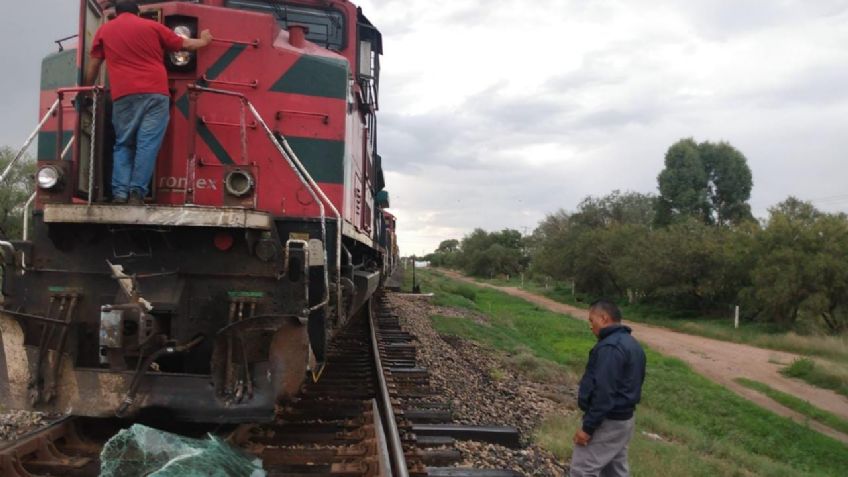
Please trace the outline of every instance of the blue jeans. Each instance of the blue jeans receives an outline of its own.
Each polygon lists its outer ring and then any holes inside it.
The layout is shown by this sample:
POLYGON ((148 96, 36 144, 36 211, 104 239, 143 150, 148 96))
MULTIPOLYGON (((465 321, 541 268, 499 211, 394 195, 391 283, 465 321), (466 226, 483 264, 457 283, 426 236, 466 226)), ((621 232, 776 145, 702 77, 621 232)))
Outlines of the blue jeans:
POLYGON ((112 121, 116 134, 113 157, 112 196, 118 198, 126 198, 131 190, 137 190, 143 197, 147 195, 149 185, 155 166, 156 159, 169 121, 169 97, 158 94, 136 94, 119 98, 113 105, 112 121))

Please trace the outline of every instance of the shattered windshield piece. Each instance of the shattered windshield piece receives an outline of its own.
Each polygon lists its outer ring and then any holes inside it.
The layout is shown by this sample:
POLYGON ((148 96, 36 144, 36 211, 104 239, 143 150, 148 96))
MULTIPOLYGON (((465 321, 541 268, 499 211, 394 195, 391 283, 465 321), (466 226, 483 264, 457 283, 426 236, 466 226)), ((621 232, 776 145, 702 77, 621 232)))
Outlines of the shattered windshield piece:
POLYGON ((118 433, 107 442, 101 453, 101 477, 128 477, 139 476, 164 477, 266 477, 260 459, 246 454, 211 434, 207 439, 191 439, 137 424, 133 426, 118 433))

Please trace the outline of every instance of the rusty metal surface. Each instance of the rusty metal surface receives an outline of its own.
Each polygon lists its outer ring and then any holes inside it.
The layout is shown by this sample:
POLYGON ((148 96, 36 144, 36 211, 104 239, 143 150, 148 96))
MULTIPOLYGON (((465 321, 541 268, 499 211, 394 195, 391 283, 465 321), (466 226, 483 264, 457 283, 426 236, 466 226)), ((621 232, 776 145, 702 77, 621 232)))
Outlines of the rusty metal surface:
POLYGON ((29 380, 29 359, 24 346, 24 333, 17 320, 0 311, 0 339, 2 339, 3 363, 4 367, 3 374, 6 378, 3 386, 0 386, 0 400, 4 407, 22 409, 27 407, 27 391, 29 380))
POLYGON ((97 462, 95 456, 99 446, 92 445, 81 440, 78 434, 74 418, 63 418, 45 427, 26 434, 10 444, 0 448, 0 474, 4 477, 30 477, 34 475, 63 475, 92 476, 97 475, 97 462))
MULTIPOLYGON (((289 367, 294 361, 285 352, 301 357, 304 350, 294 351, 290 348, 308 347, 305 326, 291 317, 275 324, 262 318, 252 323, 261 328, 271 326, 279 327, 270 349, 280 353, 279 363, 249 363, 255 386, 254 400, 238 402, 230 396, 223 399, 208 390, 215 377, 153 372, 144 378, 137 405, 150 416, 168 419, 171 425, 184 419, 214 422, 249 422, 238 427, 228 436, 228 441, 261 458, 268 475, 325 475, 359 477, 398 475, 393 459, 401 459, 413 477, 423 477, 428 474, 448 476, 513 477, 510 471, 465 469, 426 466, 448 466, 461 460, 460 452, 451 448, 432 449, 426 446, 451 446, 455 438, 480 438, 485 435, 509 435, 502 429, 485 429, 451 425, 423 426, 409 421, 450 421, 450 403, 417 401, 413 408, 402 409, 400 402, 410 403, 410 384, 427 382, 426 369, 419 367, 410 344, 415 338, 402 330, 397 317, 380 309, 371 316, 369 305, 341 331, 328 349, 326 370, 320 381, 300 384, 307 365, 295 370, 289 367), (404 435, 398 450, 391 450, 390 435, 404 435), (288 393, 282 403, 277 400, 282 389, 288 393), (272 369, 281 364, 289 366, 278 371, 272 369), (382 361, 395 363, 391 367, 382 365, 382 361), (374 329, 365 326, 373 319, 374 329), (167 392, 179 388, 179 393, 167 392)), ((36 444, 20 442, 27 455, 26 468, 19 466, 21 459, 6 460, 0 451, 0 469, 15 477, 33 469, 52 471, 54 475, 66 475, 74 465, 91 464, 72 451, 79 439, 70 431, 56 431, 55 436, 36 444), (70 435, 71 444, 61 438, 63 434, 70 435)), ((118 373, 101 370, 74 370, 67 362, 61 374, 65 393, 61 393, 56 405, 83 406, 96 399, 118 402, 133 376, 131 371, 118 373), (73 394, 78 398, 72 403, 65 397, 73 394)), ((240 297, 232 307, 232 324, 240 325, 239 315, 249 316, 250 300, 240 297)), ((234 342, 231 355, 234 375, 238 376, 239 355, 250 350, 251 340, 247 344, 234 342)), ((11 330, 3 335, 4 351, 6 342, 15 344, 15 320, 0 321, 0 330, 11 330)), ((27 359, 34 361, 37 349, 29 346, 27 359)), ((175 424, 188 433, 186 424, 175 424)))
POLYGON ((44 221, 48 223, 77 223, 176 226, 245 228, 253 229, 270 230, 273 225, 273 219, 269 214, 242 208, 147 205, 142 206, 120 205, 106 205, 44 204, 44 221))

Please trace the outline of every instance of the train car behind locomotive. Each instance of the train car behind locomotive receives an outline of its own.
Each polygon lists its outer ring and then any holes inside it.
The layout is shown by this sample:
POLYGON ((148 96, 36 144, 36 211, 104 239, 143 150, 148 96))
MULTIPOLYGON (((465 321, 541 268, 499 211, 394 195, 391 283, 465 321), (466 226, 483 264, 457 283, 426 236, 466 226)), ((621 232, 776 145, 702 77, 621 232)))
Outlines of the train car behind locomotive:
POLYGON ((306 376, 319 380, 326 350, 334 335, 368 300, 395 264, 394 218, 382 209, 389 207, 376 140, 381 35, 358 8, 346 0, 212 0, 141 2, 143 16, 193 38, 202 29, 211 29, 216 40, 202 51, 170 53, 165 58, 171 95, 171 118, 144 205, 109 204, 113 138, 107 78, 101 77, 95 87, 80 87, 94 33, 109 17, 108 1, 81 0, 78 45, 49 56, 43 61, 36 192, 29 217, 32 232, 22 240, 3 242, 3 315, 0 319, 0 400, 9 407, 30 407, 90 416, 128 415, 152 411, 187 420, 239 422, 272 418, 274 405, 295 395, 306 376))

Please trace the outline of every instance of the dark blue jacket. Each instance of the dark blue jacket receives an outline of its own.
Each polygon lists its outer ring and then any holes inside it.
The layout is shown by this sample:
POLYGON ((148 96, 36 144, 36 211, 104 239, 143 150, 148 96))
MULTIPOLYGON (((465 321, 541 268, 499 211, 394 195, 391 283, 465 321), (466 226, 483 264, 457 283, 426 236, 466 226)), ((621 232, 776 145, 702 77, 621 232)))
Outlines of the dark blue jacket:
POLYGON ((591 435, 605 419, 626 420, 633 416, 636 404, 640 402, 642 385, 645 376, 646 356, 640 345, 631 335, 631 328, 621 325, 613 325, 602 329, 598 337, 599 341, 590 352, 586 369, 579 386, 578 405, 584 413, 582 430, 591 435))

